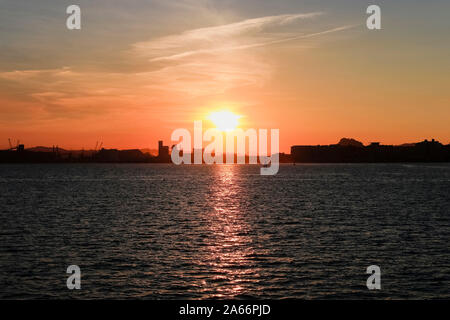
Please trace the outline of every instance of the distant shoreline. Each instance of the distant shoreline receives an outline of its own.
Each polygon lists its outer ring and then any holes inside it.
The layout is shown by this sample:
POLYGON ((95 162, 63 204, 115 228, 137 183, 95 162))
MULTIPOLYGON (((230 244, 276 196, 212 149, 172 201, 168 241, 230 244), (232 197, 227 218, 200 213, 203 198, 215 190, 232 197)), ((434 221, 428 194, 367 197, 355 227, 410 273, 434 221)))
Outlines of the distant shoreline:
MULTIPOLYGON (((291 154, 279 153, 279 163, 409 163, 445 163, 450 162, 450 145, 444 145, 433 139, 431 141, 425 140, 421 142, 396 146, 390 145, 382 145, 376 142, 366 146, 354 139, 343 138, 335 145, 301 146, 291 146, 291 154)), ((172 163, 169 148, 160 141, 158 152, 156 156, 149 153, 145 153, 140 149, 121 150, 115 149, 109 149, 73 151, 61 149, 57 147, 49 148, 43 147, 27 149, 22 145, 6 150, 0 150, 0 163, 104 163, 172 163)), ((233 163, 238 163, 238 159, 249 165, 249 156, 239 156, 235 154, 233 163)), ((222 162, 227 165, 225 153, 222 162)), ((190 152, 192 162, 194 152, 190 152)))

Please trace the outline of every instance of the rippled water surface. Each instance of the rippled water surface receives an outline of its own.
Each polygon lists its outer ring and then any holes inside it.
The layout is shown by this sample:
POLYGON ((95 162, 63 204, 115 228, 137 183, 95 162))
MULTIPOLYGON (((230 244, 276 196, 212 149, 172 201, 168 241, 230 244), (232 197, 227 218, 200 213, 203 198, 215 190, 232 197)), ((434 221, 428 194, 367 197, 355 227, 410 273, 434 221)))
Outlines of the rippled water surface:
POLYGON ((202 166, 86 164, 68 165, 0 165, 0 298, 193 298, 345 298, 450 298, 450 164, 428 164, 282 165, 277 176, 260 176, 258 166, 202 166), (375 292, 366 288, 366 268, 374 264, 381 267, 382 290, 375 292), (80 266, 82 274, 81 290, 68 291, 66 268, 74 264, 80 266))

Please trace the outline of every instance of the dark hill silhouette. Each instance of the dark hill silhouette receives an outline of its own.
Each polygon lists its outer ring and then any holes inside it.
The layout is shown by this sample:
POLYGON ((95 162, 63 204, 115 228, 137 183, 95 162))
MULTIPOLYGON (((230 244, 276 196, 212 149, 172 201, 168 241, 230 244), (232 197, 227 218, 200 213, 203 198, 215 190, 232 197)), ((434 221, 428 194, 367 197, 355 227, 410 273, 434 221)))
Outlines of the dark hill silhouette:
POLYGON ((363 143, 360 142, 352 138, 343 138, 339 141, 338 145, 341 146, 349 146, 360 147, 364 147, 363 143))

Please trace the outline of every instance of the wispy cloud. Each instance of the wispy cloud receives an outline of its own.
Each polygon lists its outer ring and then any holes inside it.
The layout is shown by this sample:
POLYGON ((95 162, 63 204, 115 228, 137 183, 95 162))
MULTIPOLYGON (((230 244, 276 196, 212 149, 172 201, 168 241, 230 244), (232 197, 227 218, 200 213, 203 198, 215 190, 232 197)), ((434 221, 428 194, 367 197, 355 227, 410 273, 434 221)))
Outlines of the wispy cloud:
POLYGON ((174 91, 185 91, 194 94, 211 94, 222 93, 234 87, 243 87, 251 85, 262 85, 270 78, 274 68, 273 62, 262 54, 257 48, 310 38, 347 29, 352 26, 344 26, 323 30, 314 30, 320 27, 316 25, 308 28, 302 27, 301 23, 306 20, 315 20, 325 14, 321 12, 311 12, 260 17, 222 25, 187 30, 179 33, 136 43, 132 47, 132 52, 147 59, 157 70, 153 75, 157 77, 159 83, 174 91))
POLYGON ((272 28, 289 25, 299 20, 316 18, 324 13, 321 12, 315 12, 303 14, 291 14, 261 17, 223 25, 201 28, 185 31, 179 34, 172 35, 134 44, 134 49, 138 54, 148 58, 152 61, 173 60, 184 58, 196 54, 214 53, 257 46, 263 43, 269 43, 286 37, 286 33, 271 33, 268 31, 272 28))
POLYGON ((215 26, 194 29, 134 44, 126 59, 131 63, 146 60, 141 72, 127 72, 81 71, 75 68, 65 67, 53 69, 13 71, 0 73, 0 80, 19 85, 24 95, 40 106, 41 114, 55 117, 90 115, 95 106, 96 113, 109 112, 123 112, 123 107, 136 110, 151 109, 155 106, 170 105, 182 105, 190 98, 211 96, 223 94, 234 88, 261 87, 270 79, 275 67, 275 58, 259 48, 290 42, 298 44, 299 40, 317 37, 351 28, 351 26, 341 26, 329 29, 320 28, 320 23, 304 28, 301 23, 306 20, 314 21, 325 14, 321 12, 304 13, 268 16, 215 26))

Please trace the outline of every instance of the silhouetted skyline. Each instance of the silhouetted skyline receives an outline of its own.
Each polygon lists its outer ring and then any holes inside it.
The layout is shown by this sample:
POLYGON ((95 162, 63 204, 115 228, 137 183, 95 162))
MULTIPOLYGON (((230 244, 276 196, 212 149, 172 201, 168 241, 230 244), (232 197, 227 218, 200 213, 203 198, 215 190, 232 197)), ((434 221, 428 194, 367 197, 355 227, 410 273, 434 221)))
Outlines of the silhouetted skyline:
POLYGON ((174 128, 190 128, 194 120, 206 120, 209 114, 226 109, 240 116, 241 128, 279 128, 281 133, 280 151, 287 152, 293 144, 331 144, 339 136, 355 136, 366 144, 378 140, 388 144, 416 141, 433 135, 445 144, 450 142, 449 120, 450 47, 448 39, 450 2, 442 0, 416 1, 410 5, 403 1, 385 1, 382 5, 382 30, 370 30, 365 26, 367 3, 363 1, 337 0, 298 1, 236 0, 180 1, 149 1, 115 2, 114 6, 107 0, 81 1, 82 30, 67 30, 65 25, 67 3, 59 1, 27 1, 27 8, 15 0, 3 0, 0 20, 5 27, 0 28, 0 148, 7 148, 7 137, 21 139, 28 145, 59 145, 71 149, 94 148, 96 139, 106 140, 111 148, 128 149, 157 144, 157 140, 169 141, 174 128))
MULTIPOLYGON (((398 146, 386 145, 375 142, 365 146, 360 141, 350 138, 342 138, 337 144, 325 145, 299 145, 291 146, 291 154, 279 153, 281 163, 327 163, 340 162, 344 163, 365 162, 450 162, 450 144, 444 145, 434 139, 430 141, 426 139, 417 143, 406 143, 398 146)), ((57 146, 49 147, 34 147, 27 149, 21 144, 9 149, 0 151, 0 163, 21 162, 102 162, 118 163, 123 162, 148 163, 171 163, 169 146, 165 146, 161 139, 158 144, 158 154, 152 154, 144 151, 149 149, 132 149, 122 150, 111 148, 102 148, 98 150, 66 150, 57 146)), ((249 163, 249 158, 246 154, 244 163, 249 163)), ((222 161, 226 164, 226 153, 222 161)), ((236 163, 237 157, 235 153, 234 158, 236 163)), ((193 157, 193 149, 190 156, 193 157)))

